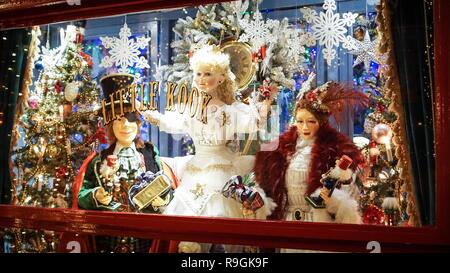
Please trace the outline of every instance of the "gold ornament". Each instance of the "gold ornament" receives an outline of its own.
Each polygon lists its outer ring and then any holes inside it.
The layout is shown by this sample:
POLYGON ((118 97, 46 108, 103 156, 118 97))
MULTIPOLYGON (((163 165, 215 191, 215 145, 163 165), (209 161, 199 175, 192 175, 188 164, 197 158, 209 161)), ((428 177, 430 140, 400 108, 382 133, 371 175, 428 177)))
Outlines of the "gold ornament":
POLYGON ((54 158, 58 155, 59 151, 59 148, 55 145, 51 144, 47 146, 46 153, 49 158, 54 158))

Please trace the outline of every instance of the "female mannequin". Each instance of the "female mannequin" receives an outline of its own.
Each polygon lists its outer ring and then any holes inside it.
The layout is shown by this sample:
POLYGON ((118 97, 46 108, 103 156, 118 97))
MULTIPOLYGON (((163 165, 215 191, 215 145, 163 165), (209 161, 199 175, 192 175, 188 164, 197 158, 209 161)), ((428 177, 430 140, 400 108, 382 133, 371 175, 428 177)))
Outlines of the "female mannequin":
MULTIPOLYGON (((235 134, 253 132, 259 129, 258 124, 264 122, 271 101, 267 100, 260 107, 259 111, 244 104, 235 101, 234 94, 235 87, 234 76, 229 67, 229 56, 220 52, 213 47, 208 46, 196 52, 190 60, 190 65, 194 72, 194 81, 193 86, 205 95, 212 96, 206 110, 207 122, 202 122, 198 116, 191 118, 186 110, 184 114, 173 112, 167 112, 163 114, 153 111, 148 111, 143 114, 151 122, 158 124, 160 130, 170 133, 188 133, 193 140, 196 151, 196 155, 179 158, 175 158, 173 166, 179 180, 179 185, 174 194, 174 198, 163 213, 175 215, 221 217, 243 218, 242 204, 231 198, 224 197, 221 191, 227 181, 234 175, 244 175, 251 172, 255 158, 251 156, 241 156, 229 148, 227 144, 235 138, 235 134)), ((181 242, 179 249, 183 252, 208 252, 211 244, 200 244, 181 242)), ((271 210, 272 202, 261 192, 265 206, 256 211, 256 218, 265 219, 271 210)), ((240 247, 226 246, 224 251, 231 252, 241 251, 240 247)))
MULTIPOLYGON (((360 167, 364 166, 365 162, 363 155, 347 136, 340 133, 330 126, 328 122, 329 117, 340 110, 345 103, 354 102, 360 103, 367 100, 366 95, 353 91, 345 90, 343 86, 335 83, 330 82, 306 93, 297 103, 295 114, 296 124, 277 139, 275 148, 270 150, 264 147, 257 153, 255 167, 255 175, 257 182, 267 195, 277 203, 277 207, 268 219, 317 222, 353 223, 360 224, 360 218, 357 203, 345 190, 335 189, 332 195, 328 197, 328 190, 322 187, 320 180, 329 169, 335 167, 336 160, 345 154, 354 161, 350 167, 354 172, 360 167), (325 209, 314 209, 305 199, 307 195, 320 196, 325 200, 325 209)), ((268 144, 268 147, 273 146, 275 142, 268 144)))

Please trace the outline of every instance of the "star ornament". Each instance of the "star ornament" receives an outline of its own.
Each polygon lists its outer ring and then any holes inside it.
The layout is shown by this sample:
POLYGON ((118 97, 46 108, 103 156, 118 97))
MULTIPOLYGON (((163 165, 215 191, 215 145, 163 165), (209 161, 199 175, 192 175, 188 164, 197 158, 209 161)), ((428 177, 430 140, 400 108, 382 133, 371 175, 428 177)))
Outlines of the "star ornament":
POLYGON ((365 32, 364 40, 362 41, 352 38, 353 42, 352 41, 354 48, 348 52, 358 57, 356 59, 354 62, 353 67, 361 63, 364 63, 365 68, 366 72, 369 72, 370 68, 370 62, 376 60, 376 50, 378 42, 378 39, 371 41, 370 38, 368 31, 365 32))
POLYGON ((106 49, 110 49, 109 52, 109 56, 105 56, 102 60, 100 66, 106 68, 114 66, 119 67, 118 72, 123 73, 127 73, 129 68, 134 66, 141 69, 150 67, 146 58, 141 55, 140 49, 145 49, 148 45, 151 38, 143 37, 139 37, 134 40, 133 38, 129 39, 132 34, 126 23, 120 30, 119 34, 119 38, 115 37, 99 37, 103 45, 106 49))
POLYGON ((197 199, 202 196, 204 195, 204 188, 207 186, 204 184, 196 183, 195 188, 196 189, 191 189, 190 191, 194 196, 195 199, 197 199))

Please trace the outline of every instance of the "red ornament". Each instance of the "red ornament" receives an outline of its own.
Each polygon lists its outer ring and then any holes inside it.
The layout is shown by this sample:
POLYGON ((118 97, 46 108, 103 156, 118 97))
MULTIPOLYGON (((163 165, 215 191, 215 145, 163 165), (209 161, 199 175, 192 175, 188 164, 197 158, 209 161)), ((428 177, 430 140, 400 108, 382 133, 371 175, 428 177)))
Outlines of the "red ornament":
POLYGON ((307 101, 312 102, 316 100, 316 93, 314 92, 308 92, 306 95, 306 97, 307 101))
POLYGON ((267 47, 264 45, 259 49, 257 53, 252 53, 252 59, 257 62, 262 62, 265 58, 267 55, 267 47))
POLYGON ((68 171, 67 167, 63 166, 59 166, 61 167, 57 167, 56 170, 55 177, 58 178, 63 179, 67 177, 68 171))
POLYGON ((380 224, 384 224, 385 216, 382 210, 375 205, 371 204, 373 205, 369 205, 363 215, 363 222, 366 224, 375 224, 373 225, 380 224))
POLYGON ((263 61, 267 55, 267 49, 266 45, 264 45, 259 49, 259 53, 262 59, 263 61))
POLYGON ((385 106, 381 103, 377 103, 377 108, 380 113, 384 113, 385 111, 385 106))
POLYGON ((260 86, 259 89, 259 91, 263 97, 267 99, 268 98, 270 98, 271 93, 270 89, 266 86, 262 85, 264 86, 260 86))
POLYGON ((55 83, 54 87, 57 94, 60 94, 62 90, 62 86, 60 81, 59 80, 55 83))
POLYGON ((92 56, 89 56, 91 55, 85 53, 82 51, 80 51, 80 54, 87 63, 89 67, 92 67, 93 65, 92 56))
POLYGON ((84 38, 84 37, 81 33, 77 33, 76 38, 76 43, 81 44, 84 38))
POLYGON ((100 127, 97 131, 95 135, 96 135, 96 137, 100 142, 102 144, 106 144, 107 142, 106 133, 104 128, 102 127, 100 127))

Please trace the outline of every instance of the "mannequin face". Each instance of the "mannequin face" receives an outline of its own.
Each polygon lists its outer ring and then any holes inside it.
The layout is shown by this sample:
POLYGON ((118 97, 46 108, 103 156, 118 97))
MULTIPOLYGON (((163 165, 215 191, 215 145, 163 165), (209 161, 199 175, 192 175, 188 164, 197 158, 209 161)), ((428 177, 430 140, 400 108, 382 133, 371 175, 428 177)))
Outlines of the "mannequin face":
POLYGON ((311 113, 305 109, 300 109, 297 111, 296 118, 296 124, 298 132, 299 135, 302 139, 307 140, 314 138, 320 126, 319 123, 318 119, 311 113))
POLYGON ((128 121, 126 117, 121 117, 120 119, 116 120, 114 120, 113 125, 113 131, 118 143, 126 147, 130 146, 133 142, 137 135, 138 129, 138 127, 137 122, 132 122, 128 121))
POLYGON ((194 71, 194 81, 197 88, 201 91, 202 91, 206 92, 210 94, 214 92, 223 80, 224 76, 217 72, 212 69, 211 65, 205 64, 199 64, 194 71))

